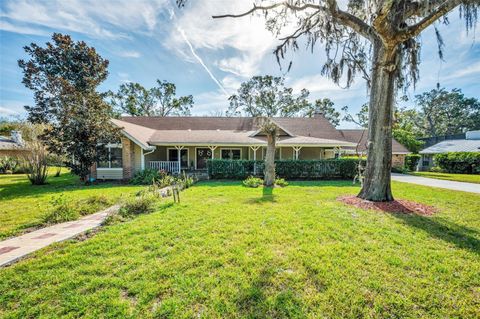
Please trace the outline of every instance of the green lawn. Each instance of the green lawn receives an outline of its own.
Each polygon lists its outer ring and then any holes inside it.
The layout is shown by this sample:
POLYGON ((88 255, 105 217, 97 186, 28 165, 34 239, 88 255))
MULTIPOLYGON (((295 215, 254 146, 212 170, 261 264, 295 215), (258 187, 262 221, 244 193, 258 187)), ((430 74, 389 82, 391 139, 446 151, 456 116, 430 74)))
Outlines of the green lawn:
MULTIPOLYGON (((79 181, 78 177, 69 173, 65 169, 60 177, 49 176, 47 185, 37 186, 32 186, 25 175, 21 174, 17 175, 0 175, 0 239, 20 233, 21 231, 31 227, 36 227, 40 225, 42 221, 42 217, 52 208, 51 200, 63 194, 67 200, 76 201, 87 198, 93 195, 103 195, 114 201, 119 199, 122 196, 128 196, 133 194, 138 191, 142 187, 109 183, 92 186, 86 186, 79 181)), ((51 173, 54 174, 53 169, 51 173)))
POLYGON ((165 200, 157 212, 140 216, 128 222, 105 227, 101 232, 88 240, 63 242, 38 252, 32 257, 0 271, 0 318, 56 318, 60 317, 115 318, 479 318, 480 312, 480 195, 398 183, 393 184, 394 194, 398 197, 433 205, 439 209, 439 213, 432 217, 402 215, 360 210, 336 202, 338 196, 359 191, 348 182, 294 182, 286 188, 267 191, 242 187, 239 182, 203 182, 183 192, 181 204, 171 205, 171 199, 165 200))
POLYGON ((429 172, 412 172, 411 174, 413 175, 431 178, 446 180, 465 182, 476 183, 480 184, 480 174, 455 174, 451 173, 429 172))

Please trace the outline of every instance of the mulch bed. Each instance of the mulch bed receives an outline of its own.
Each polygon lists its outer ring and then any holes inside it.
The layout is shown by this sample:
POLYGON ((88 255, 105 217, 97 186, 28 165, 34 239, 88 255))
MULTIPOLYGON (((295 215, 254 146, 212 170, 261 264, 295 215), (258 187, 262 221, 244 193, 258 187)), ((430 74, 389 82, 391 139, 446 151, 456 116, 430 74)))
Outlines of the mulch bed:
POLYGON ((364 200, 353 195, 343 196, 336 199, 349 205, 364 209, 371 209, 384 212, 391 213, 416 214, 418 215, 429 216, 433 215, 437 211, 434 207, 406 200, 401 199, 390 202, 375 202, 364 200))

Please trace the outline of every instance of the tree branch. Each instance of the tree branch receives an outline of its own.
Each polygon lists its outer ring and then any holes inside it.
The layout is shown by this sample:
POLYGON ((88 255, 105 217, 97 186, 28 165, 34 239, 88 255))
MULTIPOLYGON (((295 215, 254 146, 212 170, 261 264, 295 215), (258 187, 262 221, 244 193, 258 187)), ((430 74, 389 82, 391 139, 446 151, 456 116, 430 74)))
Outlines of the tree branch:
POLYGON ((215 15, 211 17, 215 19, 222 18, 237 18, 246 16, 258 11, 267 11, 275 8, 282 7, 295 11, 301 11, 309 9, 314 9, 318 11, 322 11, 325 13, 330 13, 341 25, 349 27, 363 36, 368 39, 371 40, 374 35, 374 31, 370 26, 354 15, 339 9, 336 0, 326 0, 328 6, 327 7, 315 4, 308 3, 301 5, 295 5, 287 1, 277 3, 266 6, 260 6, 254 5, 253 8, 243 13, 236 14, 215 15))
POLYGON ((327 0, 328 5, 328 9, 331 14, 336 19, 343 25, 349 27, 361 35, 371 41, 375 35, 374 30, 366 23, 359 18, 354 15, 347 12, 339 9, 336 0, 327 0))
POLYGON ((265 6, 258 6, 254 4, 253 8, 243 13, 239 14, 235 14, 215 15, 211 17, 215 19, 222 18, 234 18, 243 17, 251 14, 257 11, 267 11, 279 7, 283 6, 294 11, 302 11, 308 9, 325 10, 325 8, 319 5, 311 4, 305 4, 300 6, 294 5, 287 1, 276 3, 271 5, 265 6))
POLYGON ((424 17, 421 21, 409 27, 403 32, 399 35, 401 42, 406 40, 417 36, 425 29, 432 24, 437 20, 446 14, 454 9, 462 3, 462 0, 446 0, 428 15, 424 17))

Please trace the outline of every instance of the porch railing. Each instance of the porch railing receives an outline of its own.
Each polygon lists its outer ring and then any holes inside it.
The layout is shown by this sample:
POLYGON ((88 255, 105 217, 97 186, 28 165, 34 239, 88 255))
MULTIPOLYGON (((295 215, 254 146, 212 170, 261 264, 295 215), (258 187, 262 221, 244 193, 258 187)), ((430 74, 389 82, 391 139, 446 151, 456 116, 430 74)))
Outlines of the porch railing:
POLYGON ((179 170, 179 162, 177 161, 150 161, 148 166, 152 169, 159 170, 164 170, 171 173, 177 173, 179 170))

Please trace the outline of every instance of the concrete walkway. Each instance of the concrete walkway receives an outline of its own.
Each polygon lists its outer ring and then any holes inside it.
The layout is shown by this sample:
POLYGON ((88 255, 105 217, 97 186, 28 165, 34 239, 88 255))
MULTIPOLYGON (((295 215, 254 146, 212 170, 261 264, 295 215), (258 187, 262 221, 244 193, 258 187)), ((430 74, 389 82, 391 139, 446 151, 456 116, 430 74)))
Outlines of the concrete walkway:
POLYGON ((10 264, 23 257, 31 253, 47 246, 53 243, 63 241, 74 237, 89 230, 99 227, 108 215, 118 211, 120 206, 116 205, 101 211, 84 217, 78 220, 54 225, 37 230, 20 236, 5 240, 0 242, 0 267, 10 264))
POLYGON ((448 189, 457 191, 461 191, 475 193, 480 193, 480 184, 452 181, 436 179, 417 176, 411 175, 392 173, 392 180, 402 182, 410 183, 427 186, 448 189))

